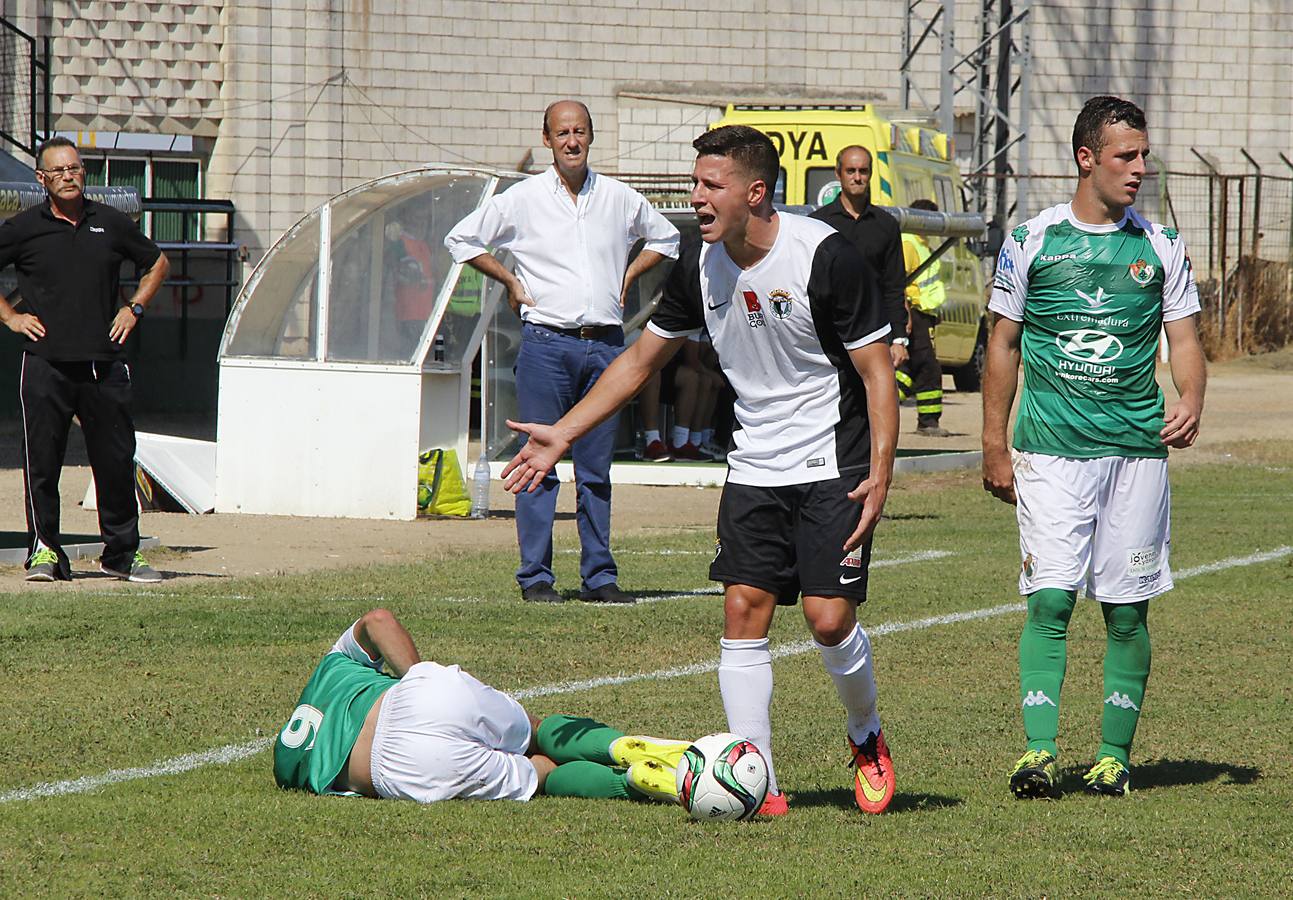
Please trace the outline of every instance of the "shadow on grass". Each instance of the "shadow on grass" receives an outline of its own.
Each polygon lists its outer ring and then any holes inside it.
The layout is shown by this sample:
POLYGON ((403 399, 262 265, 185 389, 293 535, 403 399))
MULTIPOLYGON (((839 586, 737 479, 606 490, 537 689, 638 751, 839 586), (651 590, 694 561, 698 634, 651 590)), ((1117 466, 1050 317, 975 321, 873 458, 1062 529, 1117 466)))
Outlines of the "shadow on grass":
POLYGON ((943 516, 936 514, 904 513, 897 513, 895 514, 886 512, 882 515, 882 519, 892 521, 918 521, 927 520, 931 521, 943 519, 943 516))
MULTIPOLYGON (((1257 767, 1236 765, 1199 760, 1153 760, 1132 766, 1131 780, 1133 792, 1172 787, 1203 784, 1220 780, 1227 784, 1250 785, 1262 777, 1261 770, 1257 767)), ((1086 768, 1072 768, 1065 770, 1061 777, 1061 790, 1066 793, 1072 792, 1077 793, 1085 789, 1083 778, 1086 768)))
MULTIPOLYGON (((933 794, 900 791, 895 794, 887 811, 886 815, 929 811, 960 806, 965 802, 960 798, 933 794)), ((791 809, 799 807, 832 807, 857 813, 857 808, 851 788, 841 788, 840 789, 824 790, 791 791, 789 799, 791 809)))

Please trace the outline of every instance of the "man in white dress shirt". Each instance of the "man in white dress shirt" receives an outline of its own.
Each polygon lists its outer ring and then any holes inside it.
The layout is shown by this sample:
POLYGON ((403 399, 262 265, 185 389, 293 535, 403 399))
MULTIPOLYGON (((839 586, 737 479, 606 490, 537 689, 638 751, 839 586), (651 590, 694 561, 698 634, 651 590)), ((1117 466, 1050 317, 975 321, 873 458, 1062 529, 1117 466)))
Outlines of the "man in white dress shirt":
MULTIPOLYGON (((506 286, 510 305, 522 318, 522 343, 515 365, 519 419, 552 424, 580 400, 623 349, 622 312, 625 292, 642 273, 678 251, 679 233, 636 191, 588 168, 588 151, 594 135, 590 112, 582 102, 562 99, 545 109, 542 139, 553 155, 553 166, 491 199, 452 228, 444 243, 456 261, 470 265, 506 286), (491 253, 504 248, 514 254, 515 272, 507 270, 491 253), (645 245, 629 266, 628 255, 639 239, 645 245)), ((609 547, 611 486, 609 474, 617 423, 613 416, 573 445, 581 555, 581 599, 597 602, 634 602, 619 586, 617 569, 609 547)), ((517 497, 516 518, 521 561, 516 577, 526 601, 561 602, 552 568, 552 531, 559 481, 551 472, 536 492, 517 497)))

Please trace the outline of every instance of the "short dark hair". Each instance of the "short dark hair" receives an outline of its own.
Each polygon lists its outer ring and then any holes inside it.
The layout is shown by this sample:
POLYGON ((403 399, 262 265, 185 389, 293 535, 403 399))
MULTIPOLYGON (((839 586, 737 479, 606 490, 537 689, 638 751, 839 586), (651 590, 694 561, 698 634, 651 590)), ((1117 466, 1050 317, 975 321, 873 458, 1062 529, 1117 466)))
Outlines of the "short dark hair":
POLYGON ((37 148, 35 156, 35 166, 39 169, 46 151, 60 147, 70 147, 75 150, 77 150, 75 143, 66 137, 59 135, 55 135, 42 142, 37 148))
POLYGON ((563 103, 573 103, 581 107, 588 122, 590 135, 594 132, 592 116, 587 105, 581 101, 570 99, 563 99, 551 102, 544 110, 543 117, 542 133, 548 136, 549 132, 548 120, 551 112, 554 107, 563 103))
POLYGON ((692 142, 698 156, 712 155, 730 158, 752 179, 764 181, 770 196, 775 189, 780 169, 780 163, 776 147, 768 136, 755 128, 744 125, 728 125, 704 132, 692 142))
POLYGON ((926 198, 918 198, 909 203, 909 208, 930 211, 938 211, 938 206, 934 201, 926 198))
POLYGON ((835 162, 835 171, 838 173, 841 169, 843 156, 847 153, 854 150, 860 150, 866 154, 869 162, 873 162, 873 156, 870 150, 864 146, 857 144, 852 144, 841 149, 837 154, 835 162))
POLYGON ((1075 162, 1080 148, 1086 146, 1098 157, 1105 143, 1103 133, 1104 128, 1121 122, 1138 131, 1146 131, 1146 118, 1142 109, 1132 102, 1111 95, 1100 95, 1087 100, 1075 121, 1072 138, 1072 146, 1075 162))

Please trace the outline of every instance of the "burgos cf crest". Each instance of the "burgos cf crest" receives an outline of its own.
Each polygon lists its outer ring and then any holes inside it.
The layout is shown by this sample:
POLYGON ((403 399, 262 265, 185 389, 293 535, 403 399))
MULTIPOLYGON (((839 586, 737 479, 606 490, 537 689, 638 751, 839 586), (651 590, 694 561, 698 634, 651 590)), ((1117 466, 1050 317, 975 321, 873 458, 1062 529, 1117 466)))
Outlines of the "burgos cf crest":
POLYGON ((1142 286, 1148 285, 1152 280, 1156 271, 1155 267, 1141 258, 1129 265, 1129 273, 1132 279, 1138 284, 1142 286))
POLYGON ((793 306, 793 298, 789 293, 783 290, 775 290, 769 293, 769 303, 772 311, 775 316, 780 319, 787 319, 791 314, 793 306))

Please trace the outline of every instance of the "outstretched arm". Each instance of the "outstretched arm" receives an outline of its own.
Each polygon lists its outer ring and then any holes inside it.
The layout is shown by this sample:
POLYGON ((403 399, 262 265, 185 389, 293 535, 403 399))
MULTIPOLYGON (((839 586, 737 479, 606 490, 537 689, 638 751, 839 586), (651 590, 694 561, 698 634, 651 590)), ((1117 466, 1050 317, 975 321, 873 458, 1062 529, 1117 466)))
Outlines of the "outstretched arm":
POLYGON ((1160 433, 1162 442, 1172 448, 1186 448, 1192 446, 1198 436, 1207 378, 1205 356, 1197 336, 1196 315, 1164 323, 1169 349, 1171 374, 1180 398, 1166 413, 1164 426, 1160 433))
POLYGON ((871 438, 871 454, 869 475, 848 496, 863 505, 859 524, 842 548, 849 553, 863 543, 879 521, 892 479, 898 429, 898 400, 889 349, 882 340, 848 351, 853 364, 864 381, 871 438))
POLYGON ((685 338, 664 338, 647 328, 635 343, 626 350, 603 372, 587 395, 553 425, 507 422, 510 428, 529 435, 529 441, 502 471, 505 488, 513 493, 536 490, 542 481, 574 442, 620 409, 640 391, 650 377, 669 361, 685 338))
POLYGON ((396 678, 401 678, 410 668, 421 660, 410 634, 391 612, 383 608, 377 608, 363 615, 353 626, 353 636, 370 658, 383 658, 396 678))
POLYGON ((988 343, 986 365, 982 386, 983 420, 982 436, 983 454, 983 488, 1005 502, 1015 504, 1014 478, 1007 436, 1008 420, 1017 389, 1021 350, 1022 323, 994 313, 994 323, 988 343))

